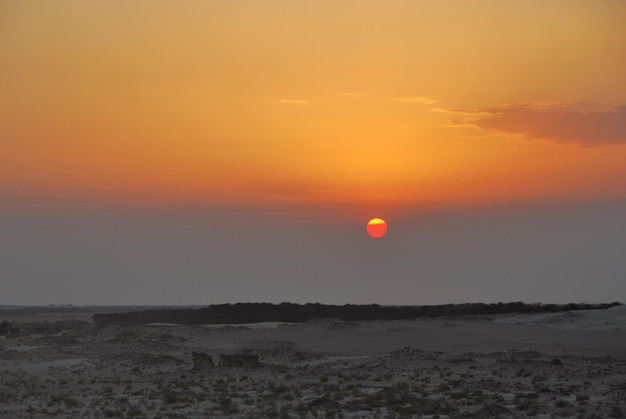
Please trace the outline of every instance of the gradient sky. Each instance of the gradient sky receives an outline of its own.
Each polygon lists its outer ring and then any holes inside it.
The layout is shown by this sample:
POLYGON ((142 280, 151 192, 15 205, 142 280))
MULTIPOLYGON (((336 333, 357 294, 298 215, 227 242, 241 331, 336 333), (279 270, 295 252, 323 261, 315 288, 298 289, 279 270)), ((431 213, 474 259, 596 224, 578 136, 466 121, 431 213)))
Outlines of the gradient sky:
POLYGON ((245 301, 417 304, 475 301, 584 302, 626 300, 626 55, 626 1, 436 1, 156 1, 15 0, 0 3, 0 266, 1 304, 197 304, 245 301), (366 236, 365 223, 375 216, 389 221, 388 235, 377 241, 366 236))

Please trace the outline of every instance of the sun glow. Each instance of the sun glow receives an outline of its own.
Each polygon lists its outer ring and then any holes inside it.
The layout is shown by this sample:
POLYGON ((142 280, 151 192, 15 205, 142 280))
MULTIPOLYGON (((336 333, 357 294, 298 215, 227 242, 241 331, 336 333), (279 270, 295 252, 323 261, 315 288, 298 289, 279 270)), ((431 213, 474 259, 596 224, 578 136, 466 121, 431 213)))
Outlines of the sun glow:
POLYGON ((395 218, 396 211, 411 212, 426 205, 453 206, 519 200, 623 198, 626 154, 623 104, 626 100, 624 55, 613 52, 626 49, 621 23, 626 9, 621 4, 579 3, 557 0, 549 8, 560 16, 557 26, 543 3, 526 2, 515 7, 488 2, 460 4, 455 15, 442 3, 426 7, 420 2, 401 2, 381 9, 355 0, 343 2, 254 2, 244 9, 231 2, 189 2, 183 6, 145 0, 136 2, 33 2, 33 7, 14 7, 2 15, 0 83, 0 204, 83 202, 106 205, 112 202, 160 202, 175 205, 274 205, 291 204, 354 206, 350 221, 367 215, 372 208, 395 218), (375 14, 378 26, 362 26, 375 14), (468 34, 460 43, 458 33, 468 34))

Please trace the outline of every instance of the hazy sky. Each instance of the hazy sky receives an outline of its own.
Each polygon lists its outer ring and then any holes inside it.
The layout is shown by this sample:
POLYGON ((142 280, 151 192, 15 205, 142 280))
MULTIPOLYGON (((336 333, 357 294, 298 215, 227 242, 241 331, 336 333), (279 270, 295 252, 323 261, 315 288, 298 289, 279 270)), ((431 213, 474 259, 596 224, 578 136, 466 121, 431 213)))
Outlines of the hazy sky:
POLYGON ((197 304, 245 301, 418 304, 476 301, 626 301, 626 38, 626 2, 618 0, 490 1, 295 1, 291 0, 149 1, 15 0, 0 5, 0 304, 197 304), (372 240, 365 232, 365 222, 377 216, 390 222, 387 237, 372 240))

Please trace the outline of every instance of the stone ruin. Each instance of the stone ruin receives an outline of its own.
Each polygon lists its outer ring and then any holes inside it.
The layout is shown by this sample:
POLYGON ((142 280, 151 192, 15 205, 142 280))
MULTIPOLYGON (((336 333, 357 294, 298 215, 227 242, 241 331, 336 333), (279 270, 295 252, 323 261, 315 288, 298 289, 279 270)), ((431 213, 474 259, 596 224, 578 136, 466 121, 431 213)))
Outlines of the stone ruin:
MULTIPOLYGON (((250 354, 221 354, 219 358, 218 367, 257 368, 261 366, 258 355, 250 354)), ((193 365, 192 369, 195 370, 211 369, 216 367, 212 359, 208 354, 197 352, 192 352, 192 361, 193 365)))
POLYGON ((260 367, 259 359, 258 355, 248 354, 230 354, 232 355, 221 354, 219 360, 218 366, 223 367, 235 367, 252 368, 256 368, 260 367))
POLYGON ((208 355, 204 353, 192 352, 192 356, 193 368, 194 370, 211 369, 215 367, 212 358, 208 355))

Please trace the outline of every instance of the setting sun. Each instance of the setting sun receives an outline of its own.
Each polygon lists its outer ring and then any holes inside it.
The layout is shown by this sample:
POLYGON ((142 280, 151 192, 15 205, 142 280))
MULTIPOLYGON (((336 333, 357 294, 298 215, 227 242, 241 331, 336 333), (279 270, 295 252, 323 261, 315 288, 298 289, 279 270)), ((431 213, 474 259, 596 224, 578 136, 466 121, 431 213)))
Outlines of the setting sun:
POLYGON ((387 223, 383 219, 379 218, 372 218, 368 223, 366 228, 369 235, 374 238, 380 238, 386 235, 387 229, 387 223))

